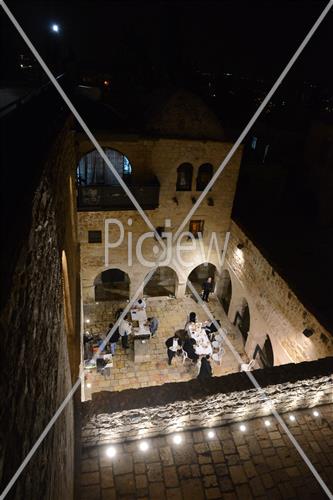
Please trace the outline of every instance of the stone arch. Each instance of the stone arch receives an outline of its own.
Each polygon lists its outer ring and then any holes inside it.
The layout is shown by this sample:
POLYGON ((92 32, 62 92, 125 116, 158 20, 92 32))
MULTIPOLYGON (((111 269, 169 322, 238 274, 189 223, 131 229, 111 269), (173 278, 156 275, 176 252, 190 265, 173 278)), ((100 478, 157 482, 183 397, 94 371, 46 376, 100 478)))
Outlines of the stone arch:
POLYGON ((161 296, 175 296, 178 284, 178 278, 177 274, 175 270, 168 266, 159 266, 155 271, 152 276, 148 282, 145 286, 143 291, 144 295, 152 297, 161 296))
MULTIPOLYGON (((194 268, 189 274, 188 279, 199 294, 201 293, 203 284, 207 279, 207 278, 211 276, 215 285, 215 278, 216 280, 217 269, 215 265, 211 263, 207 262, 199 265, 194 268)), ((186 292, 190 294, 192 293, 190 289, 187 284, 186 292)))
POLYGON ((247 340, 250 328, 250 311, 249 306, 247 300, 243 297, 240 302, 239 307, 238 307, 235 315, 234 324, 239 330, 242 335, 245 344, 247 340))
MULTIPOLYGON (((94 149, 81 156, 77 168, 77 181, 78 185, 85 186, 108 185, 119 185, 117 180, 97 150, 94 149)), ((132 166, 128 158, 121 152, 112 148, 106 147, 102 149, 118 173, 123 178, 128 178, 132 171, 132 166)))
POLYGON ((219 295, 218 297, 221 303, 226 314, 228 315, 230 305, 232 297, 232 283, 230 274, 228 270, 224 269, 221 274, 220 282, 219 287, 219 295))
POLYGON ((119 268, 110 268, 105 270, 98 274, 94 280, 95 301, 101 301, 124 300, 128 300, 130 295, 130 279, 128 274, 119 268))
POLYGON ((66 331, 68 335, 74 335, 74 325, 72 312, 71 295, 69 280, 68 269, 67 257, 65 252, 63 249, 62 254, 62 282, 63 296, 64 312, 64 316, 66 331))

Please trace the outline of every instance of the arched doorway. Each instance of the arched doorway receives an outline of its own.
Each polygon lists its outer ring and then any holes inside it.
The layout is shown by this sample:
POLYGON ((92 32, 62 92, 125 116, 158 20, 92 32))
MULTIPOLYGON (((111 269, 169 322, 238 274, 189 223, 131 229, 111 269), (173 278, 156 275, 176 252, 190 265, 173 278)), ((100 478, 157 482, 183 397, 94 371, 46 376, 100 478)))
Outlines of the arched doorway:
POLYGON ((239 330, 242 335, 245 345, 248 335, 248 333, 250 329, 250 313, 248 304, 245 298, 243 298, 241 302, 241 304, 235 316, 234 324, 239 330))
MULTIPOLYGON (((213 282, 215 285, 215 280, 216 268, 213 264, 209 263, 205 263, 198 266, 192 270, 188 277, 188 281, 190 281, 195 289, 200 294, 202 290, 202 286, 209 276, 213 278, 213 282)), ((186 293, 192 294, 191 290, 187 284, 186 293)))
POLYGON ((274 358, 272 345, 269 337, 267 334, 264 345, 261 352, 260 353, 260 358, 262 363, 264 367, 270 367, 274 366, 274 358))
POLYGON ((221 291, 219 297, 221 303, 226 314, 228 314, 229 309, 232 295, 232 286, 231 279, 229 271, 225 269, 222 273, 221 276, 221 291))
POLYGON ((149 281, 144 288, 144 295, 152 297, 161 296, 175 296, 177 281, 177 275, 175 271, 169 267, 166 266, 162 266, 157 268, 149 281))
POLYGON ((109 270, 104 271, 97 276, 94 281, 95 293, 95 301, 100 301, 125 300, 129 299, 129 294, 130 280, 128 274, 117 268, 107 269, 109 270))

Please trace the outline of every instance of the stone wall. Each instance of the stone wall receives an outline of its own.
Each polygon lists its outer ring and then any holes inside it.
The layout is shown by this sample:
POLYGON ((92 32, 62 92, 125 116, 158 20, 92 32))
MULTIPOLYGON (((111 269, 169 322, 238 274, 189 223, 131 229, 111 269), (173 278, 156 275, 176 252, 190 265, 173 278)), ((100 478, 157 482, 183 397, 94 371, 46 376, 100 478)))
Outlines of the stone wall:
MULTIPOLYGON (((333 339, 331 333, 327 331, 301 302, 285 281, 283 280, 241 229, 233 222, 231 226, 231 233, 224 267, 229 273, 232 286, 232 295, 228 315, 229 319, 234 322, 236 313, 241 311, 245 300, 249 306, 250 318, 250 327, 245 347, 248 356, 252 357, 256 345, 263 347, 267 334, 273 347, 274 365, 292 362, 296 363, 307 360, 313 360, 333 354, 333 339), (303 334, 304 329, 313 329, 314 333, 309 339, 303 334), (244 246, 240 249, 236 247, 240 243, 244 246)), ((221 298, 222 291, 220 287, 218 293, 221 298)))
MULTIPOLYGON (((35 192, 26 190, 26 196, 31 195, 30 226, 26 236, 21 239, 20 226, 17 227, 17 243, 19 257, 12 276, 10 290, 1 313, 1 344, 5 349, 0 361, 3 375, 0 388, 1 404, 1 429, 0 492, 5 487, 56 411, 78 376, 79 362, 79 314, 80 306, 78 281, 79 271, 75 215, 75 152, 72 125, 70 121, 64 126, 46 155, 48 159, 42 168, 35 192)), ((72 498, 74 483, 74 409, 71 401, 18 480, 8 497, 22 500, 72 498)), ((33 165, 34 157, 29 156, 31 151, 26 148, 26 165, 33 165)), ((12 164, 15 169, 15 151, 12 155, 12 164)), ((39 147, 47 148, 47 143, 39 147)))
POLYGON ((92 401, 82 403, 82 446, 89 446, 112 442, 117 442, 170 433, 174 431, 221 425, 269 415, 271 401, 279 413, 284 413, 298 409, 310 408, 321 404, 332 403, 332 387, 333 357, 317 361, 286 365, 269 369, 255 370, 252 374, 263 389, 269 400, 264 398, 262 394, 254 388, 246 373, 238 373, 222 377, 214 377, 203 384, 197 380, 187 382, 166 384, 160 387, 124 391, 116 393, 105 392, 94 394, 92 401))
MULTIPOLYGON (((216 170, 223 160, 232 144, 215 141, 209 141, 170 139, 154 139, 142 137, 108 136, 99 134, 97 138, 102 146, 115 149, 126 155, 131 162, 134 174, 152 173, 157 177, 160 183, 159 209, 145 211, 155 227, 165 226, 165 220, 170 218, 171 226, 166 231, 175 232, 193 205, 192 197, 198 199, 199 193, 194 189, 199 166, 204 163, 210 162, 216 170), (186 161, 193 165, 192 191, 176 191, 177 167, 186 161)), ((203 252, 189 249, 182 254, 185 264, 178 267, 176 296, 183 296, 188 276, 193 269, 207 260, 219 268, 219 256, 213 244, 210 256, 208 250, 212 232, 216 233, 221 250, 230 224, 230 218, 239 169, 241 150, 238 150, 192 218, 196 220, 204 220, 203 252), (214 205, 208 205, 207 198, 212 198, 214 205)), ((137 212, 133 211, 79 212, 78 216, 82 274, 83 296, 85 304, 94 301, 94 280, 105 268, 105 258, 104 245, 105 239, 104 222, 106 218, 116 218, 124 224, 125 234, 129 229, 133 234, 133 248, 135 248, 139 237, 150 230, 137 212), (88 244, 88 230, 102 230, 102 244, 88 244), (130 218, 132 225, 127 224, 130 218)), ((124 243, 120 246, 109 251, 109 268, 118 268, 129 274, 132 294, 138 288, 151 268, 140 263, 134 254, 132 263, 128 263, 128 241, 126 233, 124 243)), ((143 244, 143 257, 151 262, 155 262, 159 254, 155 254, 153 248, 157 242, 152 237, 143 244)), ((78 136, 79 152, 81 156, 91 150, 91 146, 84 137, 78 136)), ((109 237, 110 242, 116 241, 119 235, 119 229, 115 225, 110 226, 109 237)), ((190 249, 191 242, 183 238, 181 243, 190 249)), ((171 262, 169 267, 177 269, 171 262)), ((189 229, 188 224, 183 231, 189 229)))

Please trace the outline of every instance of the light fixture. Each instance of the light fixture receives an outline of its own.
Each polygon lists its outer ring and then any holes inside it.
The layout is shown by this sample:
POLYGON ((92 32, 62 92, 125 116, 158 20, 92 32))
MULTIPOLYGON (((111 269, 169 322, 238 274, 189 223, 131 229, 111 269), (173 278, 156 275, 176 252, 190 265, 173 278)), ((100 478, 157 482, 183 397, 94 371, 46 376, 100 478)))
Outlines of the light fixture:
POLYGON ((54 33, 58 33, 59 31, 59 25, 57 24, 53 24, 51 28, 54 33))
POLYGON ((173 437, 173 442, 178 445, 182 442, 182 436, 179 434, 175 434, 173 437))
POLYGON ((243 424, 241 424, 239 428, 241 432, 245 432, 246 430, 246 426, 243 424))
POLYGON ((109 458, 113 458, 116 454, 116 448, 113 446, 109 446, 106 450, 106 454, 109 458))
POLYGON ((216 434, 214 430, 209 430, 207 434, 207 435, 209 439, 214 439, 212 438, 216 437, 216 434))
POLYGON ((144 452, 148 450, 149 449, 149 445, 147 441, 141 441, 139 444, 139 449, 144 452))
POLYGON ((88 317, 85 321, 86 323, 90 323, 90 319, 88 317))
POLYGON ((318 417, 320 415, 318 411, 316 410, 313 411, 313 416, 318 417))
POLYGON ((267 418, 264 422, 265 426, 268 427, 272 424, 270 422, 267 418))
POLYGON ((295 416, 291 414, 290 416, 289 414, 289 418, 291 421, 295 421, 296 420, 295 416))
POLYGON ((87 388, 91 388, 92 386, 92 385, 89 381, 86 385, 87 388))

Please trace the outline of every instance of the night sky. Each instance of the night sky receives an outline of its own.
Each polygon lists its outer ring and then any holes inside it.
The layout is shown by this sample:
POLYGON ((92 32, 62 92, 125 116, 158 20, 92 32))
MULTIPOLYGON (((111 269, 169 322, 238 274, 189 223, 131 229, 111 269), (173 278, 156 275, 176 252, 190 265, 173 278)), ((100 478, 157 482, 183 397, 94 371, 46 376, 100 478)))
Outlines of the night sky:
MULTIPOLYGON (((310 1, 196 2, 134 2, 92 1, 68 2, 35 1, 7 2, 13 12, 41 52, 47 54, 46 48, 58 37, 57 43, 64 44, 77 61, 94 64, 106 71, 135 72, 143 68, 147 71, 153 67, 157 73, 169 72, 176 81, 194 69, 202 71, 225 71, 257 77, 274 78, 299 44, 325 5, 322 1, 310 1), (62 31, 57 35, 50 32, 51 22, 58 22, 62 31)), ((330 28, 333 13, 330 13, 289 78, 305 78, 317 81, 326 80, 331 75, 330 52, 330 28)), ((19 38, 2 13, 2 37, 5 66, 9 65, 20 46, 19 38)))

